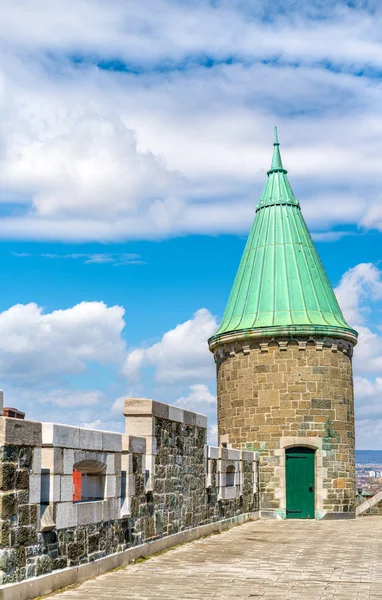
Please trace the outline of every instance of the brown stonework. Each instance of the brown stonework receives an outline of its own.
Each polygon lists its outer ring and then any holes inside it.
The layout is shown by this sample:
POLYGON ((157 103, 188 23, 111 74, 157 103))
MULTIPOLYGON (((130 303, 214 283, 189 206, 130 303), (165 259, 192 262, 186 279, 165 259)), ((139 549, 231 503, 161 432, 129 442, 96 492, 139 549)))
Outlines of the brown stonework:
POLYGON ((354 410, 352 368, 352 345, 344 341, 328 339, 315 340, 310 338, 305 345, 292 340, 282 347, 274 340, 245 340, 246 353, 241 352, 240 343, 219 346, 214 350, 217 369, 218 424, 219 437, 229 435, 229 443, 235 448, 246 448, 261 452, 260 478, 261 510, 282 513, 282 497, 284 464, 281 449, 286 447, 282 443, 282 438, 296 438, 306 440, 306 444, 320 449, 320 461, 316 460, 316 472, 320 472, 320 485, 316 486, 316 516, 320 517, 328 513, 353 513, 355 504, 354 421, 354 410))

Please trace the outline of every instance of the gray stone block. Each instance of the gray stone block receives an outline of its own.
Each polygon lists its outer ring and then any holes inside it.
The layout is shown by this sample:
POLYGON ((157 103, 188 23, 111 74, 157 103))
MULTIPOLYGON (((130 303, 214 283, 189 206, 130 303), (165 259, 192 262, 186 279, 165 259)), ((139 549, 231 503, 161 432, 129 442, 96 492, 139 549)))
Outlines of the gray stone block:
POLYGON ((183 411, 184 415, 184 424, 187 425, 196 426, 196 413, 189 411, 185 410, 183 411))
POLYGON ((68 475, 73 473, 73 467, 75 460, 75 453, 73 449, 64 449, 63 452, 63 473, 64 475, 68 475))
POLYGON ((29 446, 41 446, 42 440, 42 423, 37 422, 5 417, 0 417, 0 445, 29 446))
POLYGON ((40 447, 36 447, 33 449, 32 468, 32 473, 35 474, 40 474, 41 470, 41 453, 42 449, 40 447))
POLYGON ((102 431, 83 428, 79 428, 79 443, 78 448, 86 450, 102 450, 102 431))
POLYGON ((55 508, 55 513, 56 529, 63 529, 77 526, 77 509, 81 504, 74 504, 71 502, 67 502, 65 503, 58 503, 55 508))
POLYGON ((51 475, 50 478, 49 499, 50 504, 51 503, 60 502, 61 488, 61 476, 59 475, 51 475))
POLYGON ((111 520, 116 520, 120 518, 120 498, 110 498, 102 502, 102 519, 104 523, 111 520))
POLYGON ((106 475, 106 482, 105 497, 108 498, 112 498, 116 496, 116 489, 117 479, 116 475, 106 475))
POLYGON ((126 451, 130 453, 145 454, 146 452, 146 438, 132 435, 124 434, 122 439, 123 445, 123 451, 126 451))
POLYGON ((32 504, 40 503, 41 499, 41 477, 42 476, 38 475, 31 474, 29 478, 29 503, 32 504))
POLYGON ((101 522, 102 520, 103 501, 95 501, 93 502, 87 502, 81 503, 74 505, 77 509, 77 525, 83 525, 101 522))
POLYGON ((43 445, 53 446, 67 448, 79 448, 79 428, 70 426, 52 423, 42 423, 42 435, 43 445))
POLYGON ((254 461, 256 457, 254 452, 246 451, 242 451, 242 460, 249 461, 254 461))
POLYGON ((217 447, 208 446, 208 457, 211 459, 219 459, 219 448, 217 447))
POLYGON ((195 413, 196 417, 195 424, 198 428, 199 427, 206 429, 208 428, 208 420, 207 416, 203 415, 204 414, 195 413))
POLYGON ((175 406, 169 405, 169 414, 168 416, 169 420, 178 422, 183 423, 184 418, 183 409, 180 408, 175 406))
POLYGON ((109 475, 114 475, 115 473, 115 454, 113 453, 108 453, 106 456, 106 474, 109 475))
POLYGON ((122 434, 113 432, 106 432, 102 431, 102 450, 112 452, 122 452, 122 434))
POLYGON ((68 502, 73 500, 73 476, 71 475, 64 475, 66 476, 61 476, 60 487, 60 501, 63 502, 68 502))

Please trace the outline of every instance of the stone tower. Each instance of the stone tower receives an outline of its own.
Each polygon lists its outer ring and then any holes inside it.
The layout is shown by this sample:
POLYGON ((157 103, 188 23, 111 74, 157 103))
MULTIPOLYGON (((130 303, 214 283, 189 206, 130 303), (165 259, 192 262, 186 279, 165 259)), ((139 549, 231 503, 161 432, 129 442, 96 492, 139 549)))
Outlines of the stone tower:
POLYGON ((260 500, 262 516, 289 518, 338 518, 355 516, 354 408, 352 369, 352 355, 358 334, 346 323, 302 215, 299 203, 294 196, 282 163, 276 130, 273 157, 268 177, 220 327, 209 340, 210 350, 214 353, 217 369, 218 422, 219 442, 235 448, 250 448, 260 452, 260 500))

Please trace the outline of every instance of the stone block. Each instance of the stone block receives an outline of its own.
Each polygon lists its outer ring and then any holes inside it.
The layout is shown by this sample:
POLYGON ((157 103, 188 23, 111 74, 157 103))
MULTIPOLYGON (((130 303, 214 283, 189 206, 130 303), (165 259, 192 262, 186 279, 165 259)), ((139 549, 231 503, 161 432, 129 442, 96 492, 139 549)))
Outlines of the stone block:
POLYGON ((232 449, 227 449, 226 459, 231 460, 237 461, 235 460, 240 460, 241 456, 241 452, 240 450, 232 449))
POLYGON ((112 452, 122 452, 122 434, 118 433, 102 431, 102 450, 112 452))
POLYGON ((44 447, 41 450, 41 468, 45 469, 49 469, 52 474, 61 475, 63 468, 62 452, 62 448, 44 447))
POLYGON ((185 410, 183 411, 184 415, 184 424, 187 425, 196 426, 196 413, 189 411, 185 410))
POLYGON ((279 404, 279 391, 277 390, 259 390, 258 393, 258 397, 259 407, 271 407, 278 406, 279 404))
POLYGON ((73 500, 73 479, 72 475, 63 475, 65 476, 61 476, 60 487, 60 501, 63 502, 69 502, 73 500))
POLYGON ((196 417, 195 421, 195 425, 204 429, 207 429, 208 427, 208 420, 207 416, 203 415, 204 414, 195 413, 196 417))
POLYGON ((32 504, 38 503, 39 504, 41 500, 41 477, 42 476, 38 475, 31 474, 29 478, 29 503, 32 504))
POLYGON ((59 475, 52 475, 50 476, 49 497, 49 502, 52 503, 56 502, 60 502, 61 496, 61 490, 60 492, 61 486, 61 476, 59 475))
POLYGON ((34 447, 36 448, 33 448, 32 469, 32 473, 35 474, 39 474, 41 471, 41 463, 42 449, 38 447, 34 447))
POLYGON ((86 450, 102 450, 103 436, 102 431, 83 428, 79 428, 79 443, 78 448, 86 450))
POLYGON ((132 435, 124 434, 122 440, 122 446, 123 450, 131 453, 144 454, 146 453, 146 438, 132 435))
POLYGON ((167 404, 156 401, 150 399, 136 398, 126 398, 125 401, 123 414, 126 416, 150 416, 165 419, 169 419, 169 405, 167 404))
POLYGON ((16 494, 13 492, 5 492, 0 494, 0 517, 4 519, 8 517, 16 515, 17 509, 16 494))
POLYGON ((42 423, 42 440, 44 446, 54 446, 66 448, 79 448, 79 428, 70 426, 52 423, 42 423))
POLYGON ((89 502, 79 503, 73 506, 77 507, 77 524, 80 525, 94 524, 102 521, 102 509, 103 501, 95 501, 93 502, 89 502))
POLYGON ((155 435, 155 420, 150 416, 131 416, 127 415, 125 422, 125 430, 126 434, 140 437, 153 436, 155 435))
POLYGON ((116 487, 117 483, 117 479, 116 475, 106 475, 106 482, 105 497, 110 498, 116 497, 117 493, 116 487))
POLYGON ((211 459, 218 459, 219 457, 219 448, 217 447, 208 446, 208 457, 211 459))
POLYGON ((324 410, 331 409, 332 407, 332 403, 330 399, 326 399, 312 398, 311 405, 313 410, 314 409, 319 409, 324 410))
POLYGON ((56 524, 53 517, 53 507, 50 505, 41 506, 40 529, 41 532, 49 531, 55 529, 56 525, 56 524))
POLYGON ((120 518, 120 498, 111 498, 104 501, 102 505, 102 518, 103 522, 111 521, 112 520, 116 520, 120 518))
POLYGON ((0 463, 0 491, 6 491, 13 490, 16 485, 16 463, 0 463))
POLYGON ((126 480, 126 496, 134 496, 135 494, 135 476, 133 475, 127 475, 126 480))
POLYGON ((64 449, 63 452, 63 473, 64 475, 68 475, 73 473, 73 467, 75 460, 75 454, 73 449, 64 449))
POLYGON ((76 527, 78 523, 77 516, 77 508, 82 505, 78 504, 74 504, 71 502, 64 503, 58 503, 55 508, 55 516, 54 514, 57 529, 65 529, 71 527, 76 527))
POLYGON ((114 456, 114 461, 115 465, 114 470, 115 468, 115 473, 116 475, 120 475, 121 473, 122 455, 121 453, 116 453, 114 456))
POLYGON ((169 410, 168 419, 176 422, 183 423, 183 409, 180 408, 175 406, 169 405, 169 410))
POLYGON ((0 445, 27 446, 41 446, 42 436, 42 424, 39 422, 30 421, 5 417, 0 417, 0 445))
POLYGON ((111 475, 115 474, 115 454, 113 453, 108 453, 106 456, 106 473, 107 475, 111 475))

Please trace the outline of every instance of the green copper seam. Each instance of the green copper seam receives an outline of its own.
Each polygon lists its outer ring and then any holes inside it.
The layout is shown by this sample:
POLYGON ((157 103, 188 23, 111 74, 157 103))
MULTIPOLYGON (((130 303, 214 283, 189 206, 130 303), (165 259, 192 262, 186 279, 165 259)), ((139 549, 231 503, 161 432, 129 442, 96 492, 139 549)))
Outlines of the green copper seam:
MULTIPOLYGON (((301 274, 298 263, 296 253, 295 244, 291 243, 291 251, 293 255, 294 259, 294 265, 296 270, 298 274, 298 285, 300 294, 302 301, 303 306, 306 306, 306 302, 301 280, 301 274)), ((289 231, 292 241, 294 238, 292 231, 290 219, 288 217, 286 220, 288 224, 289 231)), ((292 314, 291 322, 294 323, 294 318, 292 314)), ((293 218, 291 219, 295 227, 295 222, 293 218)), ((308 319, 310 322, 309 316, 305 310, 308 319)), ((288 209, 286 209, 286 213, 288 214, 288 209)), ((292 210, 291 217, 294 213, 292 210)))
MULTIPOLYGON (((288 308, 289 306, 288 312, 291 322, 293 322, 293 317, 291 309, 290 311, 291 303, 291 299, 290 280, 285 251, 283 254, 284 267, 285 271, 286 286, 288 298, 288 308)), ((285 224, 284 219, 281 219, 281 223, 282 237, 284 245, 285 247, 286 243, 285 228, 285 224)), ((285 219, 288 221, 289 223, 289 219, 285 219)))
MULTIPOLYGON (((329 299, 328 291, 331 287, 330 283, 327 277, 326 272, 322 264, 322 261, 317 253, 318 262, 324 274, 324 279, 326 280, 327 286, 323 285, 322 279, 319 280, 319 285, 322 293, 325 297, 326 301, 329 311, 334 308, 330 298, 329 299)), ((307 227, 304 219, 302 214, 302 218, 305 227, 304 232, 305 238, 308 238, 307 242, 307 246, 312 262, 314 262, 314 258, 312 254, 313 242, 311 236, 307 227)), ((332 298, 337 305, 335 308, 341 312, 337 301, 333 293, 332 298)), ((323 319, 329 324, 330 324, 326 317, 322 314, 323 319)), ((316 292, 317 304, 320 307, 319 299, 316 292)))
MULTIPOLYGON (((330 323, 325 316, 323 312, 320 308, 320 302, 317 293, 315 282, 313 281, 311 271, 308 263, 306 254, 304 252, 304 258, 311 281, 312 287, 316 301, 317 307, 321 314, 324 321, 330 326, 330 323)), ((305 221, 301 214, 304 226, 303 233, 305 240, 309 236, 310 243, 306 243, 307 249, 312 259, 312 263, 313 261, 311 245, 313 242, 306 226, 305 221)), ((322 281, 319 279, 319 283, 321 290, 321 292, 325 298, 328 308, 330 308, 331 304, 328 298, 325 287, 322 285, 322 281)))

